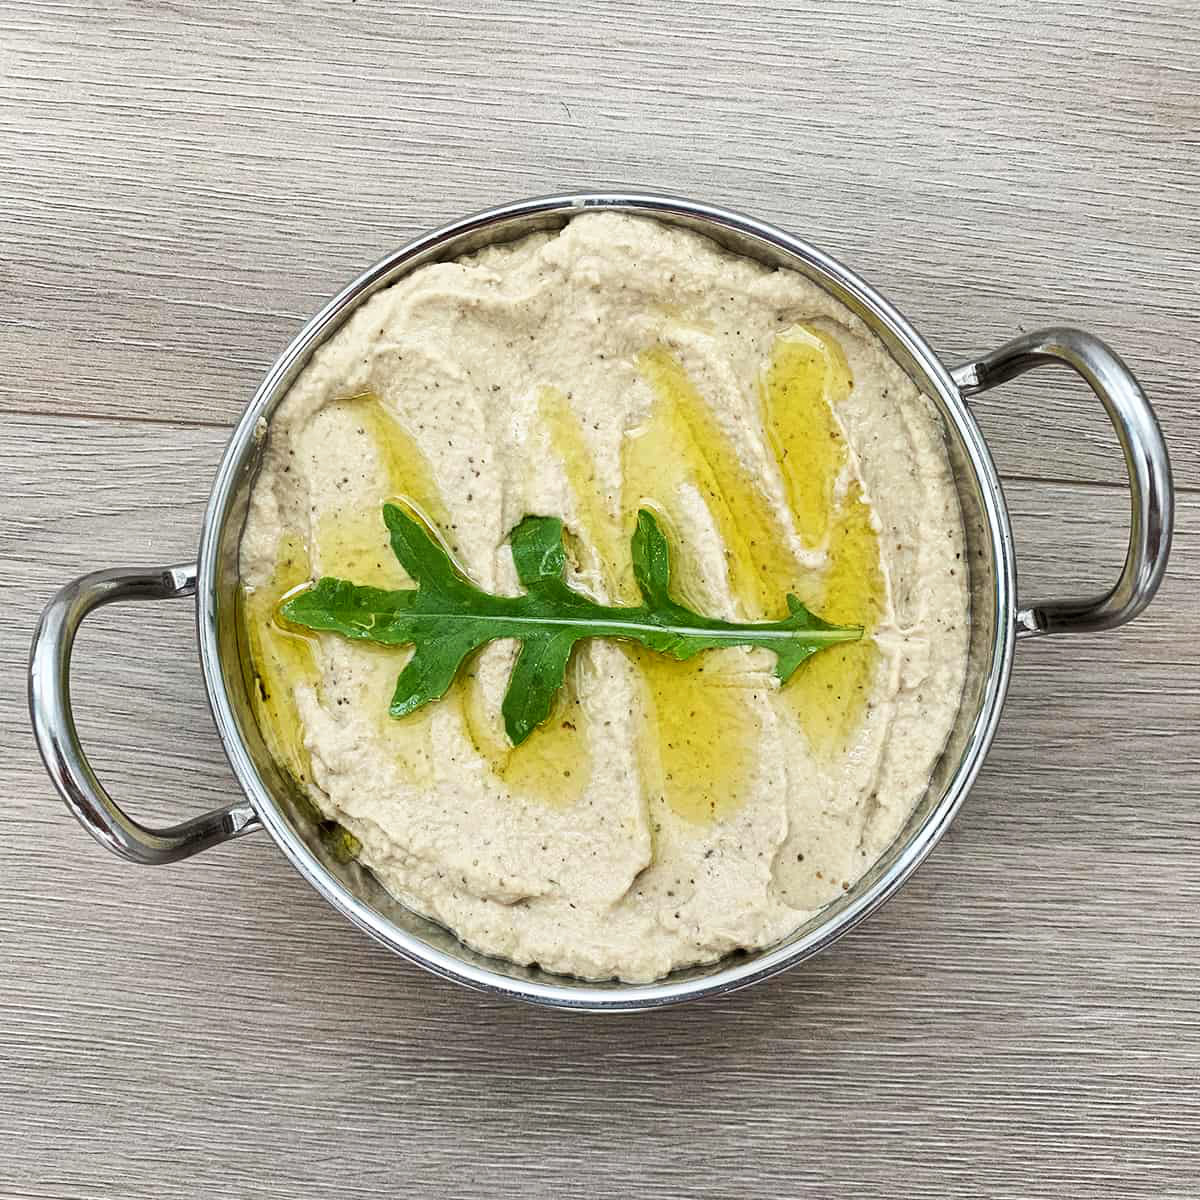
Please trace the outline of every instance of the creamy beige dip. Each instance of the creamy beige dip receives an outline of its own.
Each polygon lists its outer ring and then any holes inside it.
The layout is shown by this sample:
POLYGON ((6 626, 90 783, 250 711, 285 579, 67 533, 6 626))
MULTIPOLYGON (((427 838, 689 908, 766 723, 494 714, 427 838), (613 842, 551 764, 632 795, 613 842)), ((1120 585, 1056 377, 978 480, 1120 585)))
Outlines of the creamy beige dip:
POLYGON ((855 882, 891 842, 923 793, 957 711, 965 667, 968 611, 960 516, 937 414, 856 317, 802 276, 732 256, 698 235, 625 214, 581 214, 563 229, 420 270, 365 303, 308 365, 274 415, 242 542, 241 567, 262 727, 269 743, 324 816, 352 833, 358 855, 394 895, 484 952, 582 977, 641 981, 783 938, 855 882), (673 541, 679 595, 700 611, 734 621, 779 618, 791 589, 823 617, 867 627, 863 642, 820 652, 781 689, 767 652, 730 648, 681 665, 607 639, 580 643, 555 715, 516 751, 508 746, 498 712, 516 647, 500 641, 480 652, 445 699, 399 721, 386 714, 395 679, 409 653, 288 629, 276 612, 282 594, 322 574, 388 587, 412 586, 389 552, 380 504, 400 499, 423 514, 477 585, 496 592, 519 591, 506 536, 525 514, 558 515, 565 523, 571 584, 607 602, 635 603, 627 542, 638 505, 651 504, 673 541))

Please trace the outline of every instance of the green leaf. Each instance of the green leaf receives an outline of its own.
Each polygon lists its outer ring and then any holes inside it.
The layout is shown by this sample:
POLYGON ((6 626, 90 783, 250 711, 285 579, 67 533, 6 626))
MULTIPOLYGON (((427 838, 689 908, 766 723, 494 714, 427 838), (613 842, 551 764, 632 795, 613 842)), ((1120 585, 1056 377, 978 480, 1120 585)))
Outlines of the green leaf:
POLYGON ((431 536, 425 525, 397 505, 385 504, 383 508, 384 520, 390 534, 390 541, 393 552, 407 573, 420 584, 424 592, 450 595, 472 586, 457 570, 443 547, 431 536))
POLYGON ((576 639, 575 634, 567 629, 529 637, 523 644, 513 669, 501 708, 507 732, 514 745, 519 744, 550 715, 556 693, 563 683, 569 658, 576 639))
POLYGON ((461 635, 446 640, 417 645, 415 653, 400 673, 389 709, 390 715, 397 718, 405 716, 433 700, 441 698, 451 685, 461 661, 475 648, 475 644, 461 635))
POLYGON ((632 564, 636 581, 644 599, 648 605, 669 604, 670 564, 670 551, 668 543, 652 514, 643 508, 638 514, 636 527, 631 543, 632 564))
POLYGON ((706 650, 736 646, 758 647, 775 653, 777 678, 784 684, 807 658, 827 646, 860 639, 862 628, 834 626, 814 615, 793 594, 786 597, 790 616, 777 622, 733 623, 706 617, 675 601, 670 595, 671 561, 669 544, 650 510, 640 510, 631 548, 635 576, 644 601, 640 606, 604 606, 566 584, 562 523, 555 517, 526 516, 511 532, 510 543, 523 596, 500 596, 483 591, 458 570, 446 550, 419 519, 390 503, 382 510, 394 553, 418 587, 391 591, 326 577, 286 602, 281 611, 288 621, 319 631, 389 645, 414 645, 414 654, 400 673, 390 708, 391 716, 402 717, 445 695, 465 657, 492 640, 509 637, 522 643, 501 707, 511 743, 518 745, 550 714, 576 642, 589 636, 627 639, 682 661, 706 650))
POLYGON ((531 588, 548 579, 563 579, 566 561, 562 537, 562 523, 558 518, 526 516, 510 533, 511 550, 519 580, 526 588, 531 588))

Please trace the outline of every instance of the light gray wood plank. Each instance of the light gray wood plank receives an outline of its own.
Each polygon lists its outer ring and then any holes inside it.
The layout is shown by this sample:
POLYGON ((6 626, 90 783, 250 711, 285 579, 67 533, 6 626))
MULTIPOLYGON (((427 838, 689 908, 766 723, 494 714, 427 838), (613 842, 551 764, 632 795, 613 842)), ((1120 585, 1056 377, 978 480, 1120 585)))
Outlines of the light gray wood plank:
MULTIPOLYGON (((161 5, 0 2, 0 640, 0 1136, 0 1197, 369 1196, 730 1195, 1195 1197, 1199 1117, 1200 659, 1195 643, 1200 496, 1183 496, 1174 559, 1159 601, 1125 631, 1021 646, 1003 723, 986 767, 945 842, 895 901, 831 952, 781 979, 717 1002, 623 1019, 569 1018, 490 1001, 428 977, 377 948, 324 905, 261 835, 164 870, 141 870, 106 855, 68 817, 37 761, 24 708, 24 655, 38 608, 62 580, 98 565, 188 559, 227 430, 272 358, 320 301, 373 257, 445 218, 521 194, 630 181, 724 202, 792 227, 861 269, 951 361, 1036 325, 1067 319, 1095 329, 1125 353, 1161 410, 1181 484, 1200 486, 1193 386, 1200 364, 1194 316, 1200 33, 1188 0, 769 4, 752 0, 449 4, 254 0, 161 5)), ((188 603, 102 612, 79 640, 80 726, 103 776, 137 814, 161 821, 221 804, 236 793, 203 701, 188 603)), ((1093 589, 1120 565, 1126 509, 1115 442, 1083 389, 1056 374, 981 397, 977 409, 1008 483, 1025 595, 1093 589)))
MULTIPOLYGON (((1004 722, 985 770, 945 843, 894 903, 827 955, 777 981, 715 1003, 631 1018, 568 1018, 487 1000, 423 975, 370 943, 323 904, 261 836, 167 869, 141 870, 108 856, 79 830, 52 793, 27 734, 20 672, 36 608, 70 574, 119 561, 171 561, 189 556, 225 431, 99 419, 15 417, 0 432, 5 607, 0 618, 2 789, 0 852, 8 899, 0 911, 0 1128, 23 1153, 0 1164, 0 1195, 40 1197, 373 1194, 398 1184, 417 1196, 549 1196, 584 1187, 603 1195, 843 1194, 870 1196, 1190 1196, 1197 1166, 1200 974, 1193 951, 1200 924, 1195 854, 1200 756, 1194 595, 1200 574, 1200 500, 1184 498, 1174 566, 1159 601, 1126 631, 1022 646, 1004 722)), ((203 702, 188 604, 101 612, 79 646, 80 724, 104 776, 134 811, 161 819, 223 803, 235 791, 203 702)), ((1096 585, 1119 563, 1126 498, 1116 487, 1013 482, 1007 490, 1030 594, 1096 585)))
MULTIPOLYGON (((1194 314, 1200 32, 1190 0, 957 3, 832 3, 801 8, 730 0, 664 8, 656 0, 498 3, 437 8, 415 3, 151 5, 16 4, 0 6, 0 263, 11 303, 0 312, 7 368, 0 380, 0 408, 230 423, 306 314, 377 256, 420 231, 479 206, 568 187, 633 182, 723 202, 781 222, 849 261, 893 299, 951 362, 1023 330, 1063 320, 1094 328, 1126 355, 1160 408, 1183 484, 1200 485, 1193 395, 1200 357, 1194 314)), ((1002 467, 1015 475, 1099 481, 1118 480, 1121 463, 1096 405, 1064 377, 1008 386, 978 404, 1002 467)))

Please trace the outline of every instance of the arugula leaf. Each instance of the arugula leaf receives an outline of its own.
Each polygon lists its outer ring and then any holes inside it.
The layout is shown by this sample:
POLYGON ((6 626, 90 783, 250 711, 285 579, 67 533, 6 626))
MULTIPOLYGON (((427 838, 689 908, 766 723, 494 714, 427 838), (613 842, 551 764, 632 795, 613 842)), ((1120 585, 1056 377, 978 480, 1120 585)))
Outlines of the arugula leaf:
POLYGON ((675 601, 670 595, 671 549, 651 511, 640 509, 631 545, 634 574, 644 602, 637 606, 606 606, 571 588, 566 581, 562 522, 556 517, 526 516, 510 533, 511 551, 525 595, 505 596, 486 593, 463 575, 424 524, 401 508, 387 503, 382 510, 394 554, 418 586, 411 590, 383 590, 326 576, 282 605, 285 619, 311 629, 387 645, 414 645, 414 654, 400 673, 390 707, 392 717, 402 717, 445 694, 466 656, 496 638, 514 638, 522 643, 501 707, 510 742, 518 746, 549 715, 575 643, 590 636, 629 639, 681 661, 706 650, 734 646, 760 647, 776 654, 775 675, 785 684, 805 659, 827 646, 860 639, 862 628, 833 626, 811 613, 794 594, 786 596, 790 615, 781 621, 740 624, 708 618, 675 601))

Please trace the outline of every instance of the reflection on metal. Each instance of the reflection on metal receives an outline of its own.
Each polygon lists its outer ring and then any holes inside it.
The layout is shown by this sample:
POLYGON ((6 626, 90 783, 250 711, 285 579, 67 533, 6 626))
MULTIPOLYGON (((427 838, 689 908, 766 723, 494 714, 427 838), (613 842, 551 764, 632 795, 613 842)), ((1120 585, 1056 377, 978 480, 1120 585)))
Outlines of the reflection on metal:
POLYGON ((1125 458, 1131 495, 1130 537, 1126 559, 1118 580, 1107 593, 1087 598, 1055 601, 1017 609, 1018 638, 1065 632, 1092 632, 1113 628, 1135 618, 1153 598, 1163 578, 1169 555, 1173 524, 1173 488, 1169 460, 1161 429, 1138 381, 1120 358, 1099 338, 1077 329, 1059 327, 1041 330, 1016 338, 979 360, 956 368, 951 374, 965 397, 982 392, 1039 366, 1064 363, 1081 375, 1101 401, 1116 431, 1125 458))

